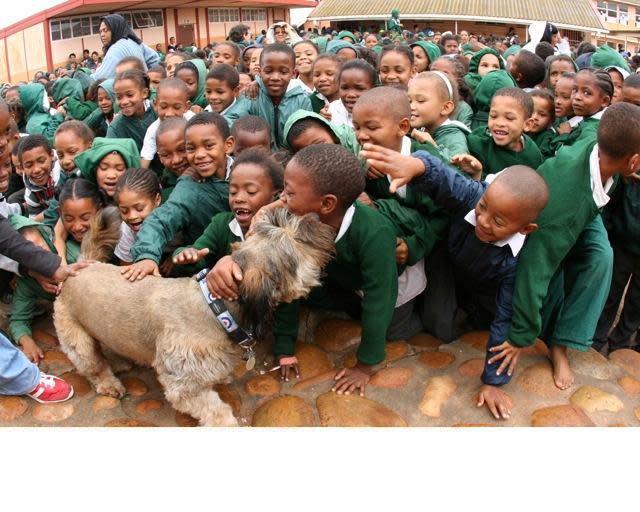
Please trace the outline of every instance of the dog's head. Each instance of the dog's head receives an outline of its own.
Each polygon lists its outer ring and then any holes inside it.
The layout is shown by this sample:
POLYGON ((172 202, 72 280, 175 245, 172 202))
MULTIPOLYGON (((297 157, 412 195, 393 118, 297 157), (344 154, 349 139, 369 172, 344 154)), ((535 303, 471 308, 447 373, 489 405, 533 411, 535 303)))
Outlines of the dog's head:
POLYGON ((118 208, 111 206, 107 206, 98 212, 91 221, 89 230, 85 235, 81 244, 81 259, 103 262, 108 262, 113 255, 116 246, 120 238, 120 227, 122 220, 118 208))
POLYGON ((331 227, 320 222, 315 214, 310 214, 300 217, 288 213, 286 209, 280 208, 269 211, 253 224, 251 234, 246 241, 235 245, 232 257, 243 271, 243 278, 240 284, 240 292, 245 304, 251 311, 250 315, 256 320, 264 316, 279 302, 291 302, 308 294, 312 288, 318 285, 322 268, 328 263, 335 250, 334 240, 335 234, 331 227))

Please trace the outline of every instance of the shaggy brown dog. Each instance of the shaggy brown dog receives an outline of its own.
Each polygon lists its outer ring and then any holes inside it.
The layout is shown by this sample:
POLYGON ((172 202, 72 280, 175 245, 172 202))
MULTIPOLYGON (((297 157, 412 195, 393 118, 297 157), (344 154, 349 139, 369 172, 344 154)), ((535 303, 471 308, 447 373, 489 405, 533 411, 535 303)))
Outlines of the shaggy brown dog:
MULTIPOLYGON (((237 422, 230 407, 222 401, 211 386, 226 380, 239 360, 239 349, 229 339, 209 308, 195 280, 188 278, 168 279, 151 277, 132 283, 123 278, 118 267, 96 262, 67 281, 54 305, 54 321, 62 348, 81 374, 88 378, 100 394, 122 397, 126 390, 110 367, 101 350, 100 344, 119 355, 155 369, 168 401, 179 411, 189 414, 207 426, 236 426, 237 422)), ((243 269, 243 279, 240 285, 241 303, 226 303, 227 308, 241 325, 257 327, 256 333, 277 303, 289 302, 307 295, 311 289, 319 284, 320 271, 334 252, 334 231, 311 215, 296 217, 279 208, 269 212, 253 227, 251 236, 244 242, 235 246, 232 258, 243 269)))

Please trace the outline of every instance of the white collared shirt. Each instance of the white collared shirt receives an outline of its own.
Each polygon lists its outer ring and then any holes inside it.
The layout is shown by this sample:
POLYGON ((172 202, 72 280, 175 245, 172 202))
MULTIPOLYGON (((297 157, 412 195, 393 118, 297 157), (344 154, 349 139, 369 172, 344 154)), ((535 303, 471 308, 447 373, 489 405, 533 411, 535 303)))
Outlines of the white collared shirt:
POLYGON ((331 123, 335 125, 346 125, 353 128, 352 115, 348 112, 346 108, 340 99, 336 99, 330 103, 328 109, 331 115, 331 123))
MULTIPOLYGON (((236 102, 238 98, 234 98, 233 102, 226 107, 221 113, 220 111, 220 115, 225 115, 233 106, 236 102)), ((213 112, 213 108, 209 103, 204 109, 204 111, 211 112, 213 112)))
MULTIPOLYGON (((505 239, 496 241, 491 243, 491 244, 499 247, 503 247, 508 244, 514 257, 517 257, 523 246, 526 239, 526 235, 518 232, 509 237, 505 239)), ((477 224, 475 210, 471 210, 464 218, 468 223, 474 226, 477 224)))
POLYGON ((244 235, 240 226, 236 218, 234 217, 229 223, 228 225, 231 232, 235 235, 239 237, 241 241, 245 241, 244 235))
MULTIPOLYGON (((574 128, 582 122, 585 118, 582 116, 575 116, 573 117, 567 121, 572 128, 574 128)), ((590 118, 600 120, 603 114, 606 109, 606 106, 605 108, 591 116, 588 117, 590 118)))
POLYGON ((604 207, 610 200, 608 193, 612 186, 614 181, 611 176, 603 186, 600 171, 598 148, 598 144, 596 144, 591 152, 589 160, 590 172, 590 183, 592 191, 592 195, 595 203, 598 208, 604 207))
MULTIPOLYGON (((157 150, 156 135, 161 121, 159 118, 152 122, 148 127, 143 140, 143 146, 140 152, 140 157, 145 160, 151 161, 155 157, 157 150)), ((188 110, 183 114, 183 118, 188 121, 196 114, 190 110, 188 110)))
POLYGON ((352 223, 355 212, 355 206, 351 205, 347 210, 344 215, 337 235, 335 239, 336 244, 344 235, 349 228, 352 223))
MULTIPOLYGON (((405 135, 402 140, 402 144, 400 152, 402 156, 411 156, 411 146, 412 142, 410 138, 405 135)), ((396 190, 396 194, 403 199, 406 198, 407 192, 407 185, 403 185, 403 186, 396 190)), ((387 174, 387 178, 390 184, 392 182, 392 178, 387 174)))

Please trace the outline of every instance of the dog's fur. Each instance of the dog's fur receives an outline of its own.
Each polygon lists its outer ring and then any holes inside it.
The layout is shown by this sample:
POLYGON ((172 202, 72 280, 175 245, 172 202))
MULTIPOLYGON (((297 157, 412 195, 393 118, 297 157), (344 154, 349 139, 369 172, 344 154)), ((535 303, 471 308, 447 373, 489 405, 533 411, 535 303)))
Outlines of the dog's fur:
MULTIPOLYGON (((100 394, 122 397, 126 390, 110 367, 101 350, 100 344, 119 355, 155 369, 168 401, 178 410, 191 415, 207 426, 233 426, 238 424, 230 407, 222 401, 211 386, 226 380, 239 360, 239 349, 229 338, 210 310, 195 280, 188 278, 167 279, 151 277, 132 283, 123 278, 118 267, 101 263, 94 263, 66 282, 54 306, 54 321, 62 348, 81 374, 88 378, 100 394)), ((227 303, 230 312, 244 326, 252 325, 260 332, 268 313, 280 302, 289 302, 307 295, 312 288, 318 285, 321 270, 333 254, 335 233, 312 214, 301 217, 292 216, 282 209, 269 211, 253 228, 251 236, 244 242, 236 245, 232 257, 244 272, 240 287, 241 303, 227 303)), ((84 243, 86 254, 95 256, 94 248, 101 245, 100 237, 94 237, 92 242, 84 243)))

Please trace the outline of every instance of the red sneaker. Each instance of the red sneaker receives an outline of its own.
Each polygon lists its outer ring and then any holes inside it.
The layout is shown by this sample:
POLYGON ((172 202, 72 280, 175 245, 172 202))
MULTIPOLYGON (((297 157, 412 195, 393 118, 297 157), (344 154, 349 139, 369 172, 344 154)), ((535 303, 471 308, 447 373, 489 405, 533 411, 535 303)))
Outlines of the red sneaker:
POLYGON ((74 393, 73 387, 63 380, 55 376, 42 373, 40 377, 40 381, 37 387, 31 392, 26 395, 41 403, 54 403, 66 401, 72 397, 74 393))

